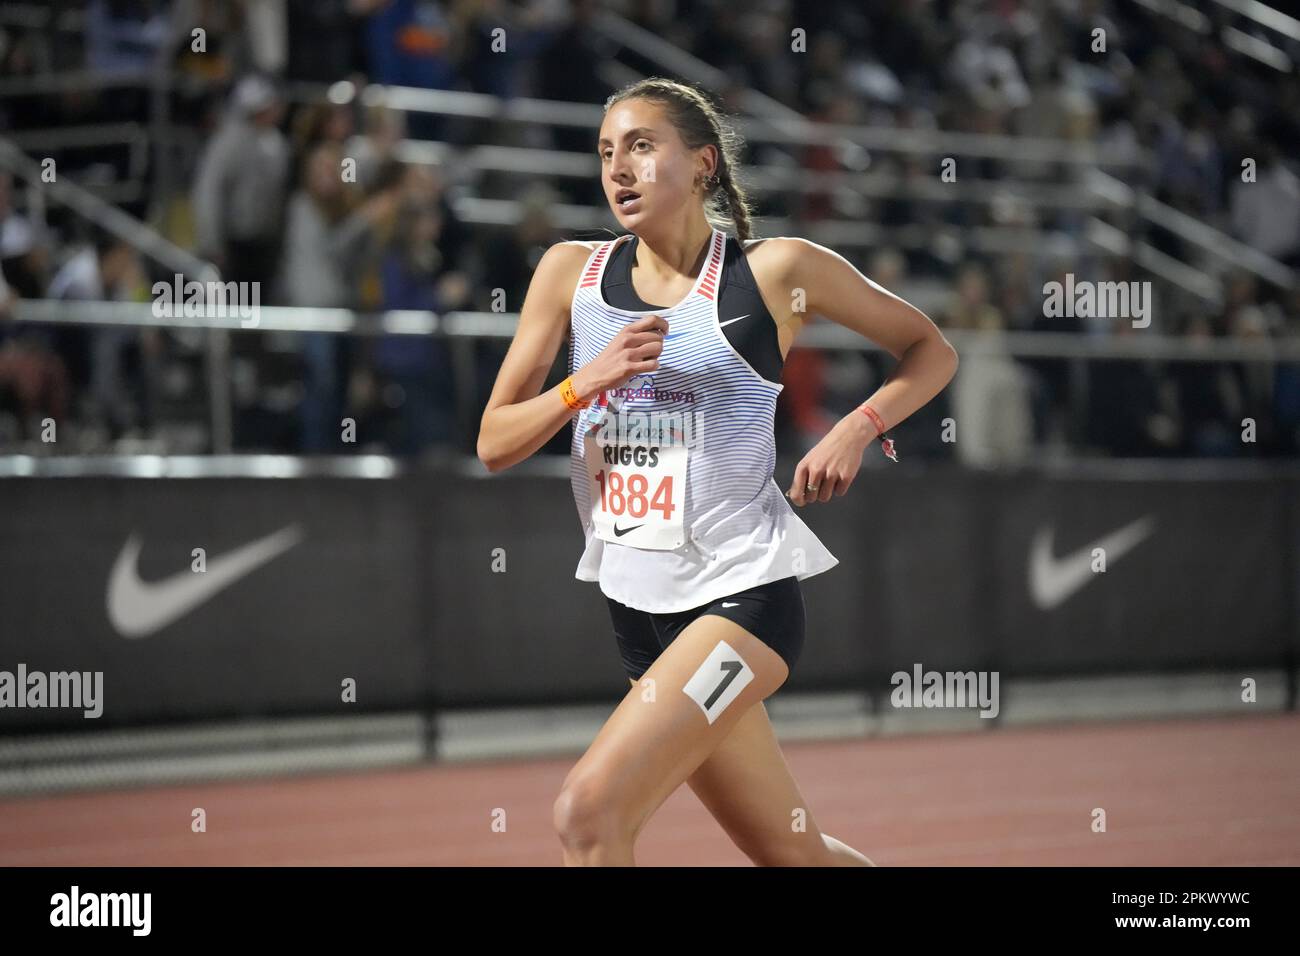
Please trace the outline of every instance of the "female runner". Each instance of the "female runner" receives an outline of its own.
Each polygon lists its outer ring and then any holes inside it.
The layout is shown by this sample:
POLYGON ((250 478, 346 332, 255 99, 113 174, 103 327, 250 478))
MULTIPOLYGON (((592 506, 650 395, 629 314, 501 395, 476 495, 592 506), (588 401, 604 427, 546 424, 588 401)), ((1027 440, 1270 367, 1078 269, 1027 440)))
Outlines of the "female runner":
POLYGON ((775 481, 773 418, 783 360, 808 314, 820 314, 878 343, 898 361, 891 375, 864 404, 838 422, 798 464, 787 496, 799 506, 846 494, 872 441, 894 456, 886 430, 916 412, 952 379, 957 353, 927 316, 866 278, 836 252, 800 238, 751 239, 746 197, 735 177, 739 138, 699 90, 654 77, 625 87, 607 100, 597 146, 606 199, 628 234, 607 242, 565 241, 551 246, 539 261, 525 298, 518 327, 482 418, 477 455, 495 473, 534 455, 563 426, 574 421, 570 477, 586 543, 575 577, 600 583, 631 688, 565 780, 552 812, 566 865, 634 865, 634 842, 653 812, 685 781, 742 851, 757 865, 874 865, 866 856, 820 831, 785 762, 762 701, 785 683, 804 643, 805 609, 799 581, 839 563, 792 510, 775 481), (570 376, 556 387, 540 392, 568 329, 570 376))

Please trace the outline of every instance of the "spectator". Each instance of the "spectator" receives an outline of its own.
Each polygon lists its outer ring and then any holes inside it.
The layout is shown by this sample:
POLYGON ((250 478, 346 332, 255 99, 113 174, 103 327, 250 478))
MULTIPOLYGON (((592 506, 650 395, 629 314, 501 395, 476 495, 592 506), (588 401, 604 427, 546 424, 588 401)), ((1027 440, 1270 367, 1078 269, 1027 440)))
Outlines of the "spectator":
POLYGON ((1005 328, 1002 315, 996 308, 978 300, 986 288, 982 272, 968 266, 964 273, 966 287, 961 291, 963 321, 973 322, 969 327, 982 333, 979 346, 964 353, 952 390, 951 403, 957 427, 955 449, 958 460, 967 465, 978 467, 1018 465, 1028 460, 1033 447, 1034 428, 1028 375, 1007 352, 1002 338, 1005 328))
POLYGON ((377 105, 367 108, 364 114, 364 131, 348 138, 345 144, 345 155, 355 161, 357 182, 363 191, 369 191, 374 188, 383 165, 395 158, 395 151, 406 135, 405 113, 377 105))
POLYGON ((1259 151, 1256 182, 1242 182, 1239 173, 1233 187, 1231 212, 1233 232, 1253 249, 1300 268, 1300 179, 1282 160, 1276 147, 1265 143, 1259 151))
POLYGON ((469 241, 468 230, 454 212, 447 198, 443 175, 439 168, 425 164, 411 164, 406 167, 402 180, 404 196, 417 205, 437 207, 441 223, 438 232, 438 244, 440 252, 447 269, 460 269, 469 241))
MULTIPOLYGON (((525 189, 520 199, 523 209, 520 221, 511 230, 494 232, 485 242, 482 253, 482 271, 474 285, 480 292, 474 306, 480 310, 516 312, 520 310, 534 269, 547 248, 564 238, 552 220, 558 194, 540 182, 525 189)), ((476 398, 479 407, 485 407, 497 372, 509 346, 509 340, 484 339, 474 343, 479 393, 476 398)), ((547 446, 549 452, 567 453, 568 433, 561 429, 547 446)))
POLYGON ((531 277, 542 255, 550 245, 564 238, 553 219, 557 194, 545 184, 538 183, 525 188, 520 196, 521 214, 518 223, 507 231, 494 232, 485 239, 482 256, 485 271, 476 285, 481 291, 476 306, 486 311, 519 311, 531 277), (497 290, 501 290, 502 298, 499 302, 497 290))
MULTIPOLYGON (((296 176, 306 170, 307 156, 318 143, 332 143, 340 147, 352 137, 354 129, 353 108, 351 103, 330 103, 310 104, 297 112, 291 123, 291 143, 292 165, 291 174, 296 176)), ((341 179, 342 171, 341 164, 336 171, 341 179)), ((294 181, 295 189, 302 185, 300 181, 294 181)), ((340 163, 343 156, 349 154, 339 153, 340 163)))
POLYGON ((167 55, 179 73, 196 79, 226 81, 254 69, 254 59, 246 28, 246 6, 242 3, 230 3, 223 0, 175 0, 172 10, 170 35, 165 45, 167 55))
POLYGON ((457 75, 463 87, 475 92, 508 98, 521 95, 521 69, 525 62, 532 59, 543 41, 538 11, 521 4, 510 3, 503 0, 476 0, 456 5, 457 24, 452 36, 457 75))
MULTIPOLYGON (((451 53, 452 25, 443 4, 434 0, 356 0, 354 9, 368 16, 365 31, 370 81, 382 84, 433 89, 452 89, 457 78, 451 53)), ((443 139, 446 126, 444 118, 431 113, 415 113, 408 119, 412 134, 418 138, 443 139)))
MULTIPOLYGON (((785 0, 749 12, 718 4, 633 0, 619 12, 639 28, 712 63, 718 100, 739 113, 755 88, 817 122, 866 123, 904 139, 913 131, 965 132, 1063 138, 1066 149, 956 149, 956 182, 935 178, 942 158, 913 144, 870 139, 809 150, 797 141, 755 142, 750 158, 778 179, 780 170, 863 173, 812 188, 764 189, 759 220, 820 221, 799 233, 871 262, 870 275, 953 327, 1091 333, 1099 338, 1132 333, 1104 318, 1049 318, 1042 313, 1043 282, 1066 271, 1098 281, 1145 279, 1133 258, 1145 246, 1211 276, 1222 260, 1212 246, 1188 239, 1178 217, 1124 201, 1122 185, 1240 236, 1246 244, 1300 267, 1300 181, 1285 148, 1300 139, 1300 75, 1272 69, 1207 35, 1198 39, 1172 19, 1107 0, 1082 5, 956 3, 852 4, 846 1, 796 8, 785 0), (838 240, 868 221, 885 239, 872 250, 838 240), (788 56, 792 12, 806 31, 807 55, 788 56), (1097 152, 1110 179, 1059 154, 1097 152), (970 249, 989 256, 988 270, 964 267, 970 249), (1256 181, 1241 182, 1241 160, 1258 161, 1256 181)), ((85 0, 87 36, 79 36, 42 6, 39 18, 0 30, 0 74, 36 77, 78 65, 82 54, 91 70, 143 67, 151 61, 162 10, 169 25, 162 65, 171 67, 170 121, 191 131, 202 161, 185 174, 187 136, 153 144, 138 207, 128 210, 164 224, 165 235, 220 261, 229 279, 279 282, 264 304, 343 302, 370 311, 401 300, 431 307, 421 257, 399 255, 398 229, 434 234, 439 258, 435 287, 448 272, 475 275, 476 306, 492 308, 492 289, 506 289, 506 307, 517 310, 538 250, 558 238, 538 202, 517 228, 469 229, 454 213, 517 197, 525 184, 513 169, 456 172, 454 193, 444 183, 442 170, 396 158, 413 152, 404 124, 457 145, 558 146, 589 156, 592 131, 579 125, 517 124, 489 114, 443 121, 421 111, 374 106, 358 115, 361 100, 297 107, 288 129, 277 104, 267 117, 237 111, 218 124, 211 104, 234 78, 255 70, 328 83, 348 79, 602 103, 612 65, 644 73, 661 69, 594 28, 595 0, 85 0), (356 161, 357 183, 296 181, 324 142, 356 161), (194 204, 178 201, 168 188, 169 169, 190 176, 194 204), (498 24, 508 31, 506 53, 490 49, 498 24)), ((1095 449, 1137 454, 1225 445, 1215 430, 1255 416, 1262 433, 1293 449, 1299 377, 1288 363, 1091 363, 1087 418, 1076 422, 1069 363, 1049 356, 1020 362, 1031 373, 1037 423, 1069 421, 1095 449)), ((1157 275, 1155 326, 1146 335, 1172 330, 1167 317, 1186 307, 1193 336, 1265 339, 1282 328, 1287 283, 1244 290, 1242 278, 1227 277, 1228 307, 1212 312, 1157 275)), ((0 180, 0 270, 15 295, 40 297, 48 288, 65 214, 55 202, 15 211, 7 178, 0 180)), ((885 355, 825 359, 797 348, 787 361, 782 405, 814 437, 847 383, 886 371, 885 355)), ((87 121, 93 115, 140 123, 151 116, 152 93, 117 89, 110 93, 15 94, 0 103, 0 124, 29 130, 87 121)), ((233 338, 236 409, 261 397, 285 449, 302 368, 297 360, 276 366, 275 335, 237 334, 233 338)), ((95 369, 121 374, 130 343, 97 364, 90 329, 7 323, 0 340, 63 357, 73 397, 96 399, 89 383, 95 369)), ((111 141, 57 155, 59 175, 95 188, 87 160, 108 169, 114 187, 137 187, 139 153, 111 141)), ((309 392, 326 382, 330 399, 314 418, 332 422, 353 341, 303 338, 309 392)), ((604 213, 604 197, 596 176, 545 176, 562 197, 604 213)), ((239 83, 232 101, 255 113, 264 97, 257 82, 239 83)), ((475 343, 485 381, 500 358, 494 341, 475 343)), ((71 290, 90 261, 80 252, 59 279, 71 290)), ((171 334, 197 361, 202 335, 171 334)), ((920 410, 939 416, 946 394, 920 410)), ((932 421, 914 422, 912 447, 932 421)))
MULTIPOLYGON (((408 334, 380 336, 375 348, 375 366, 398 410, 396 430, 388 444, 400 454, 416 455, 436 444, 451 444, 455 435, 453 371, 446 338, 408 334)), ((399 213, 397 228, 383 262, 383 309, 440 312, 461 307, 468 299, 468 283, 461 273, 446 269, 438 244, 443 219, 437 206, 407 201, 399 213)))
POLYGON ((217 263, 227 281, 258 282, 268 289, 277 269, 281 219, 284 211, 289 157, 288 141, 278 127, 284 109, 272 83, 252 74, 242 79, 234 90, 232 110, 202 155, 193 197, 199 254, 217 263))
MULTIPOLYGON (((355 300, 344 260, 346 238, 343 223, 348 211, 348 192, 340 177, 341 150, 336 143, 319 143, 307 154, 302 175, 302 186, 289 200, 284 261, 280 282, 283 301, 292 307, 350 308, 355 300)), ((341 336, 332 333, 306 332, 299 339, 306 373, 301 414, 303 449, 311 454, 337 447, 343 400, 343 382, 341 336)))
POLYGON ((40 424, 45 417, 61 424, 66 417, 70 399, 70 389, 64 364, 39 338, 35 339, 13 326, 12 310, 18 298, 0 275, 0 442, 17 438, 30 439, 44 431, 40 424))
POLYGON ((262 74, 279 76, 283 74, 288 60, 288 23, 287 0, 243 0, 246 36, 249 49, 251 67, 262 74))
MULTIPOLYGON (((111 438, 116 439, 137 428, 151 426, 158 374, 154 359, 158 355, 156 331, 114 326, 101 326, 74 330, 80 337, 89 378, 75 383, 87 387, 92 418, 106 427, 111 438), (129 374, 128 364, 136 366, 137 374, 129 374)), ((47 293, 47 298, 86 301, 143 301, 147 298, 146 277, 133 247, 115 236, 100 233, 93 244, 74 254, 55 275, 47 293)), ((65 337, 63 354, 67 354, 69 340, 65 337)))
POLYGON ((37 299, 43 295, 48 279, 49 250, 40 229, 25 216, 16 211, 13 205, 13 181, 8 171, 0 170, 0 268, 7 283, 18 296, 37 299))
POLYGON ((983 267, 975 263, 968 263, 959 271, 955 291, 944 312, 944 323, 948 328, 969 330, 980 329, 999 330, 1005 328, 1005 322, 997 307, 990 302, 989 280, 983 267))

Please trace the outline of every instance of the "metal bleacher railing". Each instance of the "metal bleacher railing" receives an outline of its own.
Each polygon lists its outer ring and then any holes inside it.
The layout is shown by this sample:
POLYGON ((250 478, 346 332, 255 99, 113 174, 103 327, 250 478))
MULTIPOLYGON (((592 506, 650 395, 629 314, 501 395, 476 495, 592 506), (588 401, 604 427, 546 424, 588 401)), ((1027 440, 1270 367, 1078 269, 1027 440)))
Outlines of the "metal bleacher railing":
POLYGON ((1213 37, 1216 32, 1215 19, 1232 21, 1219 24, 1216 37, 1226 48, 1282 72, 1289 72, 1296 67, 1286 48, 1300 40, 1300 21, 1257 0, 1213 0, 1212 16, 1190 4, 1176 0, 1134 0, 1137 4, 1202 36, 1213 37))
MULTIPOLYGON (((1167 284, 1171 295, 1188 296, 1211 308, 1223 302, 1222 271, 1239 268, 1286 290, 1298 286, 1295 270, 1156 200, 1142 188, 1140 172, 1151 162, 1145 155, 1107 156, 1088 142, 814 123, 751 90, 741 104, 753 114, 735 120, 749 142, 780 150, 826 145, 870 153, 998 159, 1024 175, 995 181, 963 176, 951 183, 874 171, 816 172, 775 164, 747 167, 745 177, 755 194, 841 191, 864 199, 899 198, 920 202, 982 204, 1010 200, 1035 209, 1069 210, 1088 216, 1080 236, 1052 233, 1053 249, 1068 259, 1090 250, 1129 259, 1167 284), (1147 226, 1159 226, 1198 250, 1195 262, 1178 261, 1141 238, 1147 226), (1036 180, 1064 170, 1069 182, 1036 180)), ((1191 343, 1147 330, 1142 335, 1100 339, 1060 333, 949 333, 961 353, 1070 358, 1082 378, 1084 360, 1108 358, 1274 362, 1300 358, 1300 344, 1286 341, 1191 343)), ((357 89, 346 81, 332 86, 288 84, 286 94, 296 102, 346 102, 498 123, 597 129, 602 115, 600 106, 449 91, 373 86, 357 89)), ((231 452, 230 331, 245 327, 233 316, 156 317, 148 304, 27 301, 16 305, 16 317, 22 321, 98 325, 165 325, 206 329, 206 363, 212 452, 231 452)), ((392 313, 368 315, 333 309, 274 308, 261 307, 257 331, 327 331, 365 336, 380 333, 445 335, 462 351, 478 338, 511 338, 518 316, 512 313, 392 313)), ((0 164, 35 191, 119 236, 157 264, 203 282, 219 278, 214 267, 161 238, 153 229, 63 176, 57 183, 42 183, 39 164, 12 139, 0 139, 0 164)), ((407 139, 397 152, 404 161, 440 165, 463 186, 491 171, 543 177, 595 178, 600 172, 595 154, 490 144, 466 145, 407 139)), ((764 217, 762 234, 798 234, 835 248, 860 249, 884 244, 922 249, 935 240, 935 226, 888 228, 862 221, 822 220, 811 223, 764 217)), ((713 69, 614 14, 602 14, 599 28, 665 68, 708 84, 713 69)), ((1046 237, 1043 229, 991 224, 959 230, 963 247, 985 253, 1041 253, 1046 237)), ((456 214, 468 224, 492 229, 513 225, 522 211, 518 200, 481 197, 464 190, 452 201, 456 214)), ((560 230, 607 228, 615 224, 606 208, 558 203, 550 214, 560 230)), ((798 344, 812 348, 861 351, 871 346, 841 327, 825 324, 808 327, 798 344)), ((148 86, 157 105, 166 101, 167 76, 155 73, 108 78, 113 85, 148 86)), ((104 87, 104 76, 47 78, 49 89, 104 87)), ((169 143, 177 139, 161 106, 147 129, 169 143)), ((146 128, 127 123, 119 133, 133 145, 146 128)), ((473 381, 458 383, 462 399, 476 394, 473 381)), ((462 406, 462 422, 474 412, 462 406)), ((472 374, 472 361, 459 364, 472 374)))
MULTIPOLYGON (((895 174, 865 171, 819 172, 773 165, 749 167, 746 178, 756 194, 840 191, 866 199, 892 198, 931 203, 1016 203, 1032 208, 1109 214, 1119 227, 1091 215, 1083 243, 1107 254, 1132 258, 1141 268, 1214 306, 1223 300, 1217 273, 1228 268, 1243 269, 1275 285, 1290 289, 1297 282, 1295 271, 1212 227, 1159 202, 1130 175, 1150 166, 1147 155, 1111 156, 1089 143, 1053 139, 816 123, 752 90, 742 104, 756 114, 735 119, 750 144, 787 148, 815 145, 848 148, 865 157, 872 152, 940 158, 996 159, 1008 163, 1018 178, 988 181, 962 174, 955 182, 916 181, 895 174), (1167 231, 1197 249, 1199 261, 1181 263, 1141 238, 1151 225, 1167 231), (1069 170, 1068 183, 1032 181, 1033 171, 1069 170)), ((347 84, 289 84, 287 94, 297 102, 347 101, 356 95, 364 105, 501 123, 596 129, 602 116, 600 106, 440 90, 370 86, 359 92, 347 84)), ((398 156, 409 162, 452 165, 467 179, 494 171, 557 178, 593 178, 599 173, 595 155, 495 145, 460 146, 410 139, 402 144, 398 156)), ((164 74, 78 75, 62 77, 0 82, 0 97, 21 92, 60 92, 72 89, 148 86, 154 106, 148 133, 158 153, 156 194, 165 193, 176 178, 165 147, 190 140, 176 135, 167 112, 167 91, 173 79, 164 74)), ((601 28, 619 41, 702 83, 718 79, 716 70, 611 13, 597 18, 601 28)), ((764 221, 770 232, 800 232, 813 240, 845 249, 879 245, 881 232, 859 221, 830 220, 804 225, 775 218, 764 221)), ((963 232, 962 244, 975 251, 993 254, 1041 249, 1041 229, 996 225, 963 232)), ((513 200, 467 199, 458 213, 469 223, 497 227, 515 220, 518 206, 513 200)), ((607 211, 586 206, 560 206, 554 214, 560 228, 593 228, 609 225, 607 211)), ((114 124, 112 129, 71 130, 81 138, 103 135, 128 142, 134 167, 142 156, 140 124, 114 124)), ((890 230, 889 244, 916 250, 933 241, 933 230, 919 227, 890 230)), ((1078 254, 1078 243, 1059 234, 1052 237, 1064 256, 1078 254)))

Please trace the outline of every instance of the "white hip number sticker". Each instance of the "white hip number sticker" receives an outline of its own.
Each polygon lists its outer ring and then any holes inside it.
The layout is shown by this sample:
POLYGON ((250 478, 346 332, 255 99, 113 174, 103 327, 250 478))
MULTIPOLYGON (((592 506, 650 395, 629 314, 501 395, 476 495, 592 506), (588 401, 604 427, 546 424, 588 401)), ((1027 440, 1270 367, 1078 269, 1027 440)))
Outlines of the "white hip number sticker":
POLYGON ((721 640, 683 688, 684 692, 700 706, 711 724, 754 678, 754 673, 737 652, 725 641, 721 640))

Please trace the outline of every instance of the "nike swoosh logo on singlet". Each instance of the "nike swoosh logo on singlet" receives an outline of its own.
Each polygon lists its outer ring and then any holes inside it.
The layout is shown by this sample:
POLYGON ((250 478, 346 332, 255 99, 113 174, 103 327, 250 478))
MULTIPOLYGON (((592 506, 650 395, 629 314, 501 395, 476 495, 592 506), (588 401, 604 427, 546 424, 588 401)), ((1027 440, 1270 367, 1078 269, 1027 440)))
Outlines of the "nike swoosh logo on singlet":
POLYGON ((749 317, 749 313, 730 319, 724 322, 719 322, 719 327, 725 326, 741 319, 749 317))

